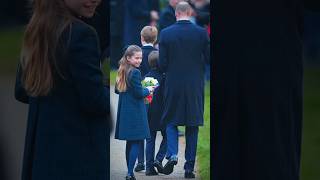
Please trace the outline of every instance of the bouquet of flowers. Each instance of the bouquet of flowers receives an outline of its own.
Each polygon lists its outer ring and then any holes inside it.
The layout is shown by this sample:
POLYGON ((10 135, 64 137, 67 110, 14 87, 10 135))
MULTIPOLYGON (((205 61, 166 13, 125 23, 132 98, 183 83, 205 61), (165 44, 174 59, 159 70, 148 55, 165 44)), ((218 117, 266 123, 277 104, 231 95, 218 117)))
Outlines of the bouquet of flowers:
MULTIPOLYGON (((159 82, 155 79, 152 77, 145 77, 145 78, 142 82, 142 86, 145 87, 155 86, 159 86, 159 82)), ((149 94, 144 100, 145 104, 149 104, 153 101, 152 100, 153 95, 151 94, 149 94)))

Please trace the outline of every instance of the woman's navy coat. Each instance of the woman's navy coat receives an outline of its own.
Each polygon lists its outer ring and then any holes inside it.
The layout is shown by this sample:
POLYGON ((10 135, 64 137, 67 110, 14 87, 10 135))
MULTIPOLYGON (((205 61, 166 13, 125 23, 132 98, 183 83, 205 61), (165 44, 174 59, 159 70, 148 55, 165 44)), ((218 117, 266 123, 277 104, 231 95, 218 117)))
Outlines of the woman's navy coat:
POLYGON ((116 139, 125 140, 142 140, 150 137, 149 128, 147 118, 146 107, 144 103, 144 99, 149 93, 148 89, 142 87, 141 83, 142 77, 141 79, 141 74, 139 70, 134 68, 129 72, 128 79, 128 86, 126 92, 120 92, 119 95, 118 107, 116 128, 115 137, 116 139))
POLYGON ((209 53, 208 54, 209 41, 207 32, 202 28, 191 23, 190 21, 182 20, 162 30, 160 34, 159 51, 159 62, 160 70, 166 74, 166 77, 164 85, 164 108, 162 116, 163 121, 169 121, 175 125, 186 126, 199 126, 203 125, 204 101, 204 69, 207 62, 209 53))
POLYGON ((103 86, 102 75, 100 68, 100 56, 98 42, 95 31, 87 25, 77 21, 72 23, 71 32, 65 30, 64 37, 69 37, 62 40, 63 46, 66 53, 63 59, 58 52, 59 61, 65 76, 65 80, 55 75, 55 84, 54 88, 49 95, 41 97, 29 97, 22 86, 20 78, 21 74, 20 69, 18 71, 15 92, 16 99, 24 103, 29 103, 29 110, 23 164, 22 180, 105 180, 110 176, 107 174, 108 162, 108 145, 109 137, 107 116, 109 112, 109 90, 103 86))

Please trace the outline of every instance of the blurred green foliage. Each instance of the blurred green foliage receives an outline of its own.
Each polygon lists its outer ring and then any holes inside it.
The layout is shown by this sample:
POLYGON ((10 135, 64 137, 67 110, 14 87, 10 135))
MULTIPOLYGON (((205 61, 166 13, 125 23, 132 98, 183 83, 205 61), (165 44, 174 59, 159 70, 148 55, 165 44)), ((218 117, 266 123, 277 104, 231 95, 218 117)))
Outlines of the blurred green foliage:
POLYGON ((3 75, 8 75, 15 74, 16 70, 17 64, 19 61, 22 42, 23 36, 23 27, 15 27, 13 28, 1 29, 0 32, 0 74, 3 75))
POLYGON ((303 127, 302 150, 302 157, 301 176, 301 180, 320 180, 320 66, 317 67, 309 67, 305 68, 304 79, 304 110, 303 127))

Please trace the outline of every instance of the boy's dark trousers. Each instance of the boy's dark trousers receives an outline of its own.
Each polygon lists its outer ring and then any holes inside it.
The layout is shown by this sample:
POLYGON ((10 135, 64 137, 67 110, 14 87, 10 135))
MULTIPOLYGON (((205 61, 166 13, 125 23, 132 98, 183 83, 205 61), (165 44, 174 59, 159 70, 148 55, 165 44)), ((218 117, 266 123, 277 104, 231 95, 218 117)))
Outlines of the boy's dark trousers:
MULTIPOLYGON (((186 126, 185 131, 186 146, 185 149, 185 158, 186 162, 184 166, 185 171, 193 172, 194 168, 195 163, 197 146, 198 134, 198 126, 186 126)), ((167 126, 166 130, 167 136, 167 156, 171 158, 178 155, 178 127, 175 125, 169 123, 167 126)))
MULTIPOLYGON (((147 139, 146 148, 146 168, 147 170, 153 168, 154 160, 155 148, 155 144, 157 133, 157 131, 151 131, 150 135, 151 137, 147 139)), ((167 143, 166 130, 163 130, 162 129, 161 134, 163 138, 159 148, 158 152, 156 156, 156 160, 160 162, 162 162, 166 154, 167 150, 167 143)))

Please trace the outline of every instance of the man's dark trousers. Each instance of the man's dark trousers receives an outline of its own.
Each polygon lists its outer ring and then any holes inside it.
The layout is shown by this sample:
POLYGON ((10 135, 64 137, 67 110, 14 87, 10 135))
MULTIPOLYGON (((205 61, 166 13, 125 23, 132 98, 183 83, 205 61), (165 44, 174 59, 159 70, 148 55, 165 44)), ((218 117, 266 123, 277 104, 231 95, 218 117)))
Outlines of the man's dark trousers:
MULTIPOLYGON (((198 126, 186 126, 185 131, 186 144, 185 151, 185 159, 186 161, 184 167, 185 171, 193 172, 194 168, 195 163, 197 146, 198 134, 198 126)), ((167 126, 166 130, 167 136, 167 156, 171 158, 173 157, 177 157, 178 153, 178 128, 176 125, 169 123, 167 126)))

